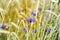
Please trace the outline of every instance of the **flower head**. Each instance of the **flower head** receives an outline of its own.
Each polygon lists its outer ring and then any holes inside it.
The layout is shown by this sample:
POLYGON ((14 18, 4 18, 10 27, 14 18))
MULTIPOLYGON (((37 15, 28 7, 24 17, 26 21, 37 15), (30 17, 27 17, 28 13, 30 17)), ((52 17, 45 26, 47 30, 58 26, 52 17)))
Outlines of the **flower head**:
POLYGON ((27 22, 35 22, 36 21, 35 18, 27 18, 27 22))
POLYGON ((26 29, 22 30, 26 33, 28 32, 26 29))
POLYGON ((35 18, 31 18, 31 22, 35 22, 37 20, 35 18))
POLYGON ((27 20, 26 18, 27 22, 31 22, 31 18, 27 18, 27 20))
POLYGON ((48 8, 48 10, 51 10, 51 8, 48 8))
POLYGON ((49 14, 46 14, 46 18, 49 18, 49 14))
POLYGON ((38 8, 39 11, 42 11, 42 8, 38 8))
POLYGON ((47 31, 49 34, 51 30, 49 29, 47 31))
POLYGON ((47 29, 46 32, 49 33, 51 32, 51 29, 47 29))
POLYGON ((7 26, 4 25, 0 26, 0 28, 4 29, 4 28, 7 26))
POLYGON ((36 16, 36 13, 34 12, 30 13, 34 16, 36 16))

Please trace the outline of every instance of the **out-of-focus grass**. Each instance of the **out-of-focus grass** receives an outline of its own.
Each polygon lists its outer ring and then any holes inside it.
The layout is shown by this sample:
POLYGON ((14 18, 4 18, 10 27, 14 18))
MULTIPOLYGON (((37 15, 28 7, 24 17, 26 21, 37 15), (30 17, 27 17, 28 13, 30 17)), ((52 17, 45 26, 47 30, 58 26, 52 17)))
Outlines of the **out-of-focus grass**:
POLYGON ((7 38, 7 34, 0 33, 0 40, 6 40, 7 38))
POLYGON ((59 33, 60 29, 60 7, 59 9, 60 5, 58 5, 58 4, 53 2, 50 0, 46 1, 48 0, 0 0, 0 25, 4 24, 7 26, 5 27, 7 28, 3 29, 0 28, 1 29, 0 32, 1 33, 0 36, 0 40, 60 40, 60 31, 59 33), (32 23, 30 23, 26 21, 26 17, 27 19, 28 17, 32 18, 32 17, 36 19, 36 21, 32 23), (36 16, 31 15, 31 12, 34 12, 38 15, 36 16), (50 33, 49 33, 45 30, 50 29, 50 33), (35 34, 34 31, 36 28, 37 32, 35 34), (25 29, 29 32, 24 32, 24 30, 25 29), (38 8, 42 8, 42 10, 38 10, 38 8), (51 8, 51 10, 48 10, 48 8, 51 8))

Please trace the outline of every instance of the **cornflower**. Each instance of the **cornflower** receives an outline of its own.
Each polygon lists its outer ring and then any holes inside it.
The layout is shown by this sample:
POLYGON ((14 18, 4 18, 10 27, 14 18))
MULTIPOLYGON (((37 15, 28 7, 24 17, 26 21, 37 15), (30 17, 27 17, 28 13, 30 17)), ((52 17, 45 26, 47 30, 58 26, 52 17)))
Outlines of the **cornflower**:
POLYGON ((46 18, 49 18, 49 14, 46 14, 46 18))
POLYGON ((27 20, 26 18, 27 22, 31 22, 31 18, 27 18, 27 20))
POLYGON ((28 32, 26 29, 22 30, 26 33, 28 32))
POLYGON ((31 22, 29 23, 34 22, 36 21, 35 18, 27 18, 27 20, 26 18, 27 22, 31 22))
POLYGON ((1 25, 3 26, 0 26, 0 28, 4 29, 5 28, 7 27, 5 25, 1 25))
POLYGON ((32 15, 35 16, 36 16, 36 13, 35 12, 31 12, 32 15))
POLYGON ((51 8, 48 8, 48 10, 51 10, 51 8))
POLYGON ((31 18, 31 22, 35 22, 37 20, 35 18, 31 18))
POLYGON ((44 32, 50 33, 51 31, 51 29, 48 29, 44 32))
POLYGON ((39 11, 42 11, 42 8, 38 8, 39 11))

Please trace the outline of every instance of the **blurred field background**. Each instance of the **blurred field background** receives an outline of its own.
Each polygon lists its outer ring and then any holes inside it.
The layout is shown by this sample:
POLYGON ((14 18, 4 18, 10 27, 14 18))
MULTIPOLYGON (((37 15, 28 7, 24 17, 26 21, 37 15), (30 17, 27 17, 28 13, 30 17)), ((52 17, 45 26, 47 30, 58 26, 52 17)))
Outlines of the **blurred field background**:
POLYGON ((0 40, 60 40, 60 4, 58 4, 59 0, 0 0, 0 40))

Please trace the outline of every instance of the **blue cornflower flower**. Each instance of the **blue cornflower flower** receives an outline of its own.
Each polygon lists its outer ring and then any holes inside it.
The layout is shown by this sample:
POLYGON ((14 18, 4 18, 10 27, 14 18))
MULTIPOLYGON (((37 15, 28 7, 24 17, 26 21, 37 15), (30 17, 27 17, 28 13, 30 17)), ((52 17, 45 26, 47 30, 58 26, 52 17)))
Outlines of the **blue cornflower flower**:
POLYGON ((42 8, 38 8, 39 11, 42 11, 42 8))
POLYGON ((26 34, 28 32, 25 28, 24 31, 26 34))
POLYGON ((4 25, 0 26, 0 28, 4 29, 4 28, 7 26, 4 25))
POLYGON ((36 16, 36 13, 34 12, 30 13, 34 16, 36 16))
POLYGON ((46 18, 49 18, 49 14, 46 14, 46 18))
POLYGON ((47 33, 50 33, 51 31, 51 29, 47 29, 47 33))
POLYGON ((26 18, 27 22, 31 22, 31 18, 27 18, 27 20, 26 18))
POLYGON ((51 8, 48 8, 48 10, 51 10, 51 8))
POLYGON ((35 18, 27 18, 27 22, 35 22, 36 21, 35 18))
POLYGON ((35 22, 37 20, 35 18, 31 18, 31 22, 35 22))

